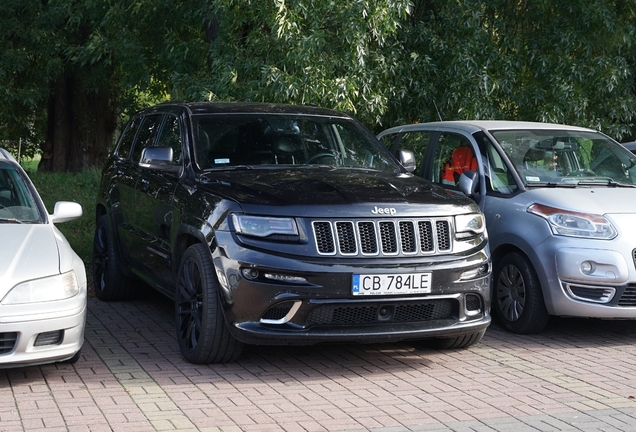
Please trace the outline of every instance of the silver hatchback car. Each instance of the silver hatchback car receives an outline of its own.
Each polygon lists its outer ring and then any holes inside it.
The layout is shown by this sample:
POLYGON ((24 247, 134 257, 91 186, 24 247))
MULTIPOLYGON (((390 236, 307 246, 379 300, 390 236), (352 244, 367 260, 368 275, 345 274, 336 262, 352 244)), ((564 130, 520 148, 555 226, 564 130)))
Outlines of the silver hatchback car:
POLYGON ((386 130, 377 136, 392 150, 402 149, 415 151, 417 161, 416 174, 474 199, 485 214, 493 262, 493 310, 505 328, 516 333, 534 333, 543 330, 551 316, 568 316, 610 318, 636 318, 636 156, 607 136, 591 129, 554 124, 502 121, 458 121, 405 125, 386 130))
POLYGON ((55 204, 54 213, 49 215, 26 173, 8 152, 0 148, 0 238, 2 242, 0 249, 0 367, 11 367, 64 361, 75 362, 79 357, 83 342, 87 308, 87 285, 84 264, 61 233, 53 224, 76 219, 82 215, 82 209, 79 204, 71 202, 59 202, 55 204))

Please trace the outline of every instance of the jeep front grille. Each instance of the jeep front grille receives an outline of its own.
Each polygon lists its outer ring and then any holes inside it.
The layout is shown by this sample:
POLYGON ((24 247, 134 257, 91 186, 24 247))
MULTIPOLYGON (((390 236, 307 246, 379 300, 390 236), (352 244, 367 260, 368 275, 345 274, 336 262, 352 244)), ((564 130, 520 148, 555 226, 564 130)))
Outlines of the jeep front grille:
POLYGON ((444 253, 452 251, 452 229, 450 219, 446 218, 439 219, 405 220, 382 219, 378 220, 346 221, 313 221, 312 224, 315 241, 318 253, 322 255, 361 256, 372 256, 379 255, 388 256, 444 253))

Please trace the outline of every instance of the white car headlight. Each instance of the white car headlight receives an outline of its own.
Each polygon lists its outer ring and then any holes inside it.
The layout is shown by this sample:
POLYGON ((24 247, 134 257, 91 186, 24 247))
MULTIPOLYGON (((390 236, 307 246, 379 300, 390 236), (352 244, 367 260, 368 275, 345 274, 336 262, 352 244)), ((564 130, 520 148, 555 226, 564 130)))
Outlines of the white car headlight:
POLYGON ((473 237, 484 232, 485 230, 485 219, 483 213, 473 213, 455 216, 455 229, 457 238, 464 238, 473 237))
POLYGON ((284 218, 266 217, 242 215, 232 214, 235 231, 240 234, 262 237, 266 237, 272 235, 298 236, 298 230, 294 218, 284 218))
POLYGON ((61 300, 73 297, 79 293, 79 285, 74 270, 66 273, 49 277, 27 281, 17 285, 10 290, 0 303, 6 305, 32 303, 61 300))
POLYGON ((574 212, 538 204, 533 204, 528 208, 528 212, 538 215, 546 219, 549 223, 552 230, 553 234, 558 235, 574 237, 600 239, 612 239, 617 236, 617 231, 608 219, 601 215, 574 212))

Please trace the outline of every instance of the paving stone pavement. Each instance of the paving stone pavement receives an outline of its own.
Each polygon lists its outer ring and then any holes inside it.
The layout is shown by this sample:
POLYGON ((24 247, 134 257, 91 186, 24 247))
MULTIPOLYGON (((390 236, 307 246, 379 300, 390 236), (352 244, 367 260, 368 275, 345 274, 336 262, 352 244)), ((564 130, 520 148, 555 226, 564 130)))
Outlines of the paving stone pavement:
POLYGON ((383 432, 406 431, 636 431, 636 322, 569 319, 556 319, 541 335, 521 336, 505 333, 494 323, 480 344, 464 350, 437 351, 421 343, 320 345, 311 347, 250 347, 237 363, 222 365, 191 365, 181 358, 174 335, 172 303, 158 294, 149 293, 137 301, 107 303, 90 298, 86 340, 81 359, 74 365, 63 364, 0 370, 0 431, 9 431, 220 431, 362 431, 383 432))

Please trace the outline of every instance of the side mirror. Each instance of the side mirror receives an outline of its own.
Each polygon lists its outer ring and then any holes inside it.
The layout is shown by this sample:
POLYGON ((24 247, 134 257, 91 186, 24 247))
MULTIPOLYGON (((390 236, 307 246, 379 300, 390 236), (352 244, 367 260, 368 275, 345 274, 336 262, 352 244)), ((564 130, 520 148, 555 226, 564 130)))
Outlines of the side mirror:
POLYGON ((400 162, 407 171, 411 173, 415 171, 416 167, 416 163, 415 156, 413 152, 409 150, 400 149, 398 154, 398 158, 400 162))
POLYGON ((139 163, 140 167, 153 170, 172 172, 179 172, 180 166, 173 164, 173 149, 168 146, 154 146, 152 147, 147 147, 142 150, 141 159, 139 163))
POLYGON ((477 171, 471 171, 469 170, 462 173, 459 179, 459 187, 461 191, 469 197, 474 197, 477 192, 479 183, 479 179, 477 171))
POLYGON ((83 212, 82 208, 80 204, 73 202, 61 201, 55 203, 53 215, 48 215, 52 223, 61 223, 71 221, 77 219, 82 216, 83 212))

